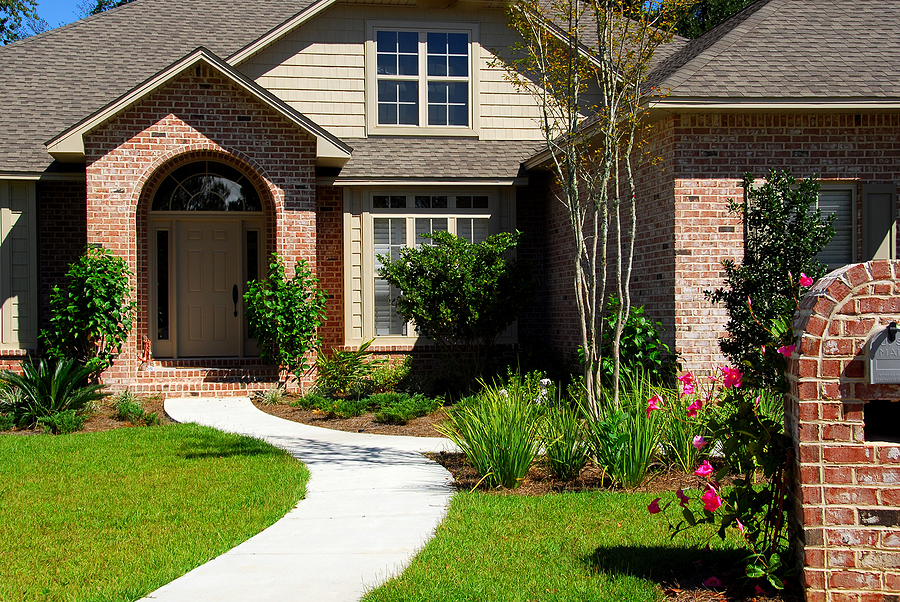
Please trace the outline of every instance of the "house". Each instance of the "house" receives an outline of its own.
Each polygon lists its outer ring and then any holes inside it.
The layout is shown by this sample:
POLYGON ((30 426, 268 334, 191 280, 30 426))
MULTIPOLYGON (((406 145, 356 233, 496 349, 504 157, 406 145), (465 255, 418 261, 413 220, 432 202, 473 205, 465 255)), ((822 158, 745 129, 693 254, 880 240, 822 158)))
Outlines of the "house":
MULTIPOLYGON (((355 346, 374 337, 373 350, 388 353, 430 352, 390 309, 390 287, 377 277, 375 256, 414 243, 418 234, 445 228, 474 242, 496 232, 518 229, 528 234, 519 252, 539 265, 541 293, 508 342, 569 352, 578 346, 565 237, 568 226, 540 160, 542 144, 534 99, 508 83, 496 62, 518 38, 506 25, 505 2, 470 0, 453 3, 304 0, 139 1, 0 49, 0 236, 0 364, 13 365, 37 347, 39 331, 47 316, 49 292, 86 245, 102 245, 125 259, 133 272, 138 315, 131 339, 105 378, 110 385, 141 391, 242 391, 269 386, 275 375, 256 358, 241 315, 243 283, 264 273, 269 253, 308 260, 330 294, 327 322, 321 330, 324 346, 355 346), (141 339, 149 337, 158 370, 140 371, 141 339)), ((641 170, 634 300, 662 322, 688 368, 707 369, 720 360, 716 340, 723 335, 724 311, 704 302, 702 291, 721 284, 720 260, 740 255, 741 225, 725 211, 725 199, 740 195, 741 174, 779 167, 824 178, 822 206, 839 214, 840 235, 828 250, 829 263, 894 255, 900 84, 895 54, 900 7, 873 1, 761 0, 696 41, 676 39, 661 53, 650 77, 669 93, 653 105, 650 144, 660 162, 641 170)))

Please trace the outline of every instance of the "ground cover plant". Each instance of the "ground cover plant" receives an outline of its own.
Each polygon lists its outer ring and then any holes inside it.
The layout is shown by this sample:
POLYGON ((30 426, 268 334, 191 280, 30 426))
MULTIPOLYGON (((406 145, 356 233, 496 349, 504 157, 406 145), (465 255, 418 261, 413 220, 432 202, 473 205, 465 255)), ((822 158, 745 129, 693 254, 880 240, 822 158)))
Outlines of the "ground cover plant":
MULTIPOLYGON (((50 360, 39 359, 22 362, 22 375, 6 370, 0 373, 0 381, 7 391, 3 396, 5 406, 8 407, 16 425, 20 427, 32 427, 42 419, 51 418, 63 412, 83 413, 91 408, 92 404, 103 397, 103 385, 87 384, 88 378, 94 372, 91 367, 77 364, 73 359, 50 360)), ((45 424, 55 424, 60 419, 54 419, 45 424)))
POLYGON ((713 531, 695 531, 672 541, 665 525, 647 519, 646 508, 655 494, 595 491, 534 496, 504 496, 475 492, 459 492, 453 500, 447 517, 431 540, 402 574, 363 597, 366 602, 464 601, 489 600, 493 602, 560 601, 625 602, 658 601, 664 598, 663 584, 670 585, 678 574, 688 574, 702 581, 718 575, 739 557, 738 542, 711 540, 711 551, 703 550, 713 531))
POLYGON ((376 422, 402 425, 412 419, 436 412, 445 404, 441 398, 431 398, 424 395, 401 392, 377 393, 361 398, 334 398, 325 396, 314 391, 290 403, 295 407, 317 411, 330 417, 347 418, 359 416, 367 412, 373 412, 376 422))
POLYGON ((194 425, 175 425, 152 428, 124 429, 62 437, 0 435, 0 575, 0 600, 135 600, 231 548, 275 522, 303 496, 308 473, 301 463, 263 442, 194 425))

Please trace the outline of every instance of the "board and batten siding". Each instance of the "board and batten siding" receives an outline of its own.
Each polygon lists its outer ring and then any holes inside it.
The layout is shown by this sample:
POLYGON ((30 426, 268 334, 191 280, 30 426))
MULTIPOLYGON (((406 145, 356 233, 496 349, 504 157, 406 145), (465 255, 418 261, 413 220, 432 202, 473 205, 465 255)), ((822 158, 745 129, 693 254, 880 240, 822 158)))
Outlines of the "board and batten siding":
POLYGON ((0 350, 32 349, 37 347, 37 268, 35 183, 28 181, 0 181, 0 350))
POLYGON ((492 64, 495 58, 492 49, 509 48, 519 36, 507 26, 507 15, 503 10, 423 9, 411 7, 336 5, 240 65, 239 69, 258 84, 335 135, 342 138, 366 138, 365 46, 368 20, 405 22, 432 22, 436 29, 446 25, 478 22, 479 38, 473 46, 479 53, 479 70, 477 76, 479 137, 483 140, 541 140, 538 122, 540 111, 531 94, 518 90, 505 79, 502 67, 492 64))

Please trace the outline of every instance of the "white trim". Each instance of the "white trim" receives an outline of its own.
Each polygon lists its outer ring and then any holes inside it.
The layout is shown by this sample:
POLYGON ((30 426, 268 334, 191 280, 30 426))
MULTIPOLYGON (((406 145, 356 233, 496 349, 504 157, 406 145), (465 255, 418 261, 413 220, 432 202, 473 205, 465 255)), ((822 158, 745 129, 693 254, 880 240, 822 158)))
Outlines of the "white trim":
POLYGON ((647 104, 650 110, 656 109, 661 111, 676 110, 726 110, 730 109, 741 110, 815 110, 829 109, 834 110, 893 110, 900 109, 900 99, 861 98, 857 99, 826 98, 813 100, 809 99, 749 98, 708 98, 686 97, 666 97, 664 98, 650 99, 647 104))
POLYGON ((79 181, 83 182, 87 179, 85 172, 75 172, 71 173, 59 172, 0 172, 0 179, 5 180, 30 181, 79 181))
POLYGON ((343 142, 234 69, 207 49, 200 47, 103 108, 89 116, 74 126, 45 143, 49 153, 59 160, 65 162, 85 161, 84 135, 160 88, 188 69, 203 63, 219 72, 240 88, 317 139, 317 156, 325 165, 344 165, 350 156, 351 148, 343 142))
POLYGON ((479 40, 479 22, 402 21, 394 20, 366 19, 365 53, 366 127, 368 135, 463 137, 477 137, 480 132, 480 64, 481 48, 479 40), (420 51, 423 44, 420 40, 419 71, 417 78, 419 85, 419 125, 379 125, 377 121, 377 79, 375 33, 377 29, 396 31, 413 31, 420 34, 431 32, 451 32, 467 33, 469 37, 469 126, 427 126, 427 83, 429 79, 426 66, 427 54, 420 51))

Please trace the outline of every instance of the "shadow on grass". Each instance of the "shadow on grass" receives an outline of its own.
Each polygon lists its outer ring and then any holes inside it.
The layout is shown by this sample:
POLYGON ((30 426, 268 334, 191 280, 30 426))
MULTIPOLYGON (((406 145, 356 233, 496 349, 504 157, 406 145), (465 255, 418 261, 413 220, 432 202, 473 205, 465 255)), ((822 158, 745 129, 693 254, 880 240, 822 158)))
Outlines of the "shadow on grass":
POLYGON ((241 456, 272 456, 282 454, 283 452, 258 439, 216 431, 212 429, 201 428, 185 439, 182 445, 181 454, 185 459, 223 458, 241 456))
POLYGON ((699 585, 704 579, 723 570, 730 572, 737 566, 741 566, 744 555, 743 550, 708 550, 704 549, 635 545, 637 546, 620 546, 598 547, 585 561, 594 573, 629 575, 662 583, 670 583, 677 581, 683 585, 695 583, 699 585))

